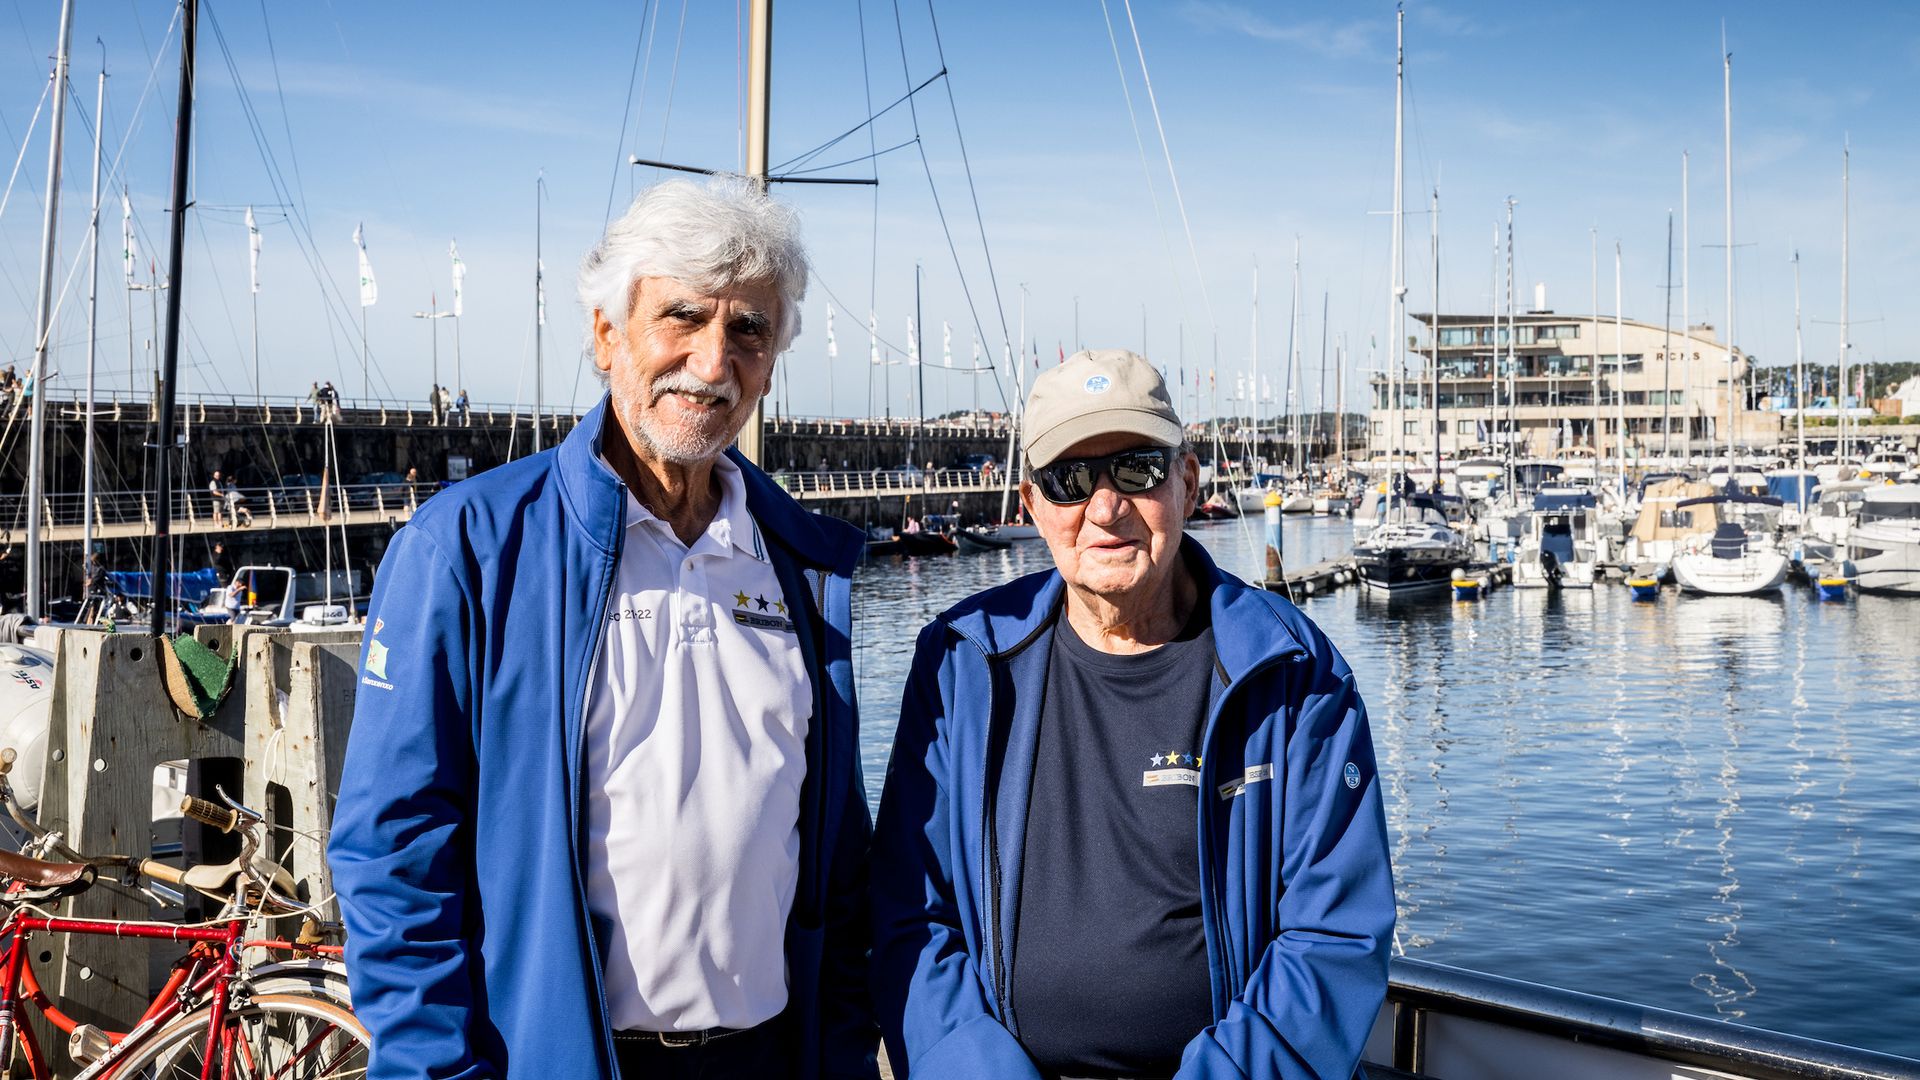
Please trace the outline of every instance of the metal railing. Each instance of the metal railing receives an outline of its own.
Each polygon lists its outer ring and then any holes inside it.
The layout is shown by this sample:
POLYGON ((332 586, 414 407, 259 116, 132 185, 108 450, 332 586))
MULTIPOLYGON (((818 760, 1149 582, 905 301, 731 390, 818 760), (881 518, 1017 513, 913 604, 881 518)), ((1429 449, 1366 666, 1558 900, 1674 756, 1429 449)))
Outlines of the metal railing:
MULTIPOLYGON (((399 523, 410 519, 419 504, 435 491, 434 484, 403 484, 331 485, 323 499, 320 487, 274 486, 238 489, 242 497, 236 513, 227 500, 204 490, 174 491, 168 501, 169 531, 178 534, 253 528, 303 528, 338 524, 399 523)), ((152 531, 158 511, 156 493, 149 491, 121 491, 96 494, 91 509, 95 536, 105 539, 144 535, 152 531)), ((62 493, 45 496, 35 517, 44 540, 79 540, 89 512, 80 493, 62 493)), ((25 495, 0 495, 0 544, 19 540, 29 526, 25 495)))
POLYGON ((1392 1063, 1396 1069, 1445 1076, 1463 1075, 1460 1063, 1437 1059, 1443 1045, 1473 1044, 1478 1076, 1599 1075, 1552 1059, 1554 1044, 1562 1045, 1569 1060, 1584 1046, 1626 1055, 1604 1074, 1612 1076, 1674 1075, 1673 1063, 1755 1080, 1909 1080, 1920 1077, 1920 1061, 1585 994, 1399 956, 1391 961, 1388 1008, 1391 1012, 1392 1063), (1488 1028, 1547 1038, 1522 1055, 1516 1045, 1503 1051, 1488 1028), (1633 1059, 1671 1064, 1651 1069, 1631 1068, 1633 1059), (1460 1022, 1483 1026, 1447 1033, 1441 1027, 1460 1022), (1487 1063, 1511 1059, 1511 1070, 1490 1070, 1487 1063))
MULTIPOLYGON (((980 492, 997 492, 1009 481, 1001 470, 941 469, 932 470, 894 468, 863 471, 775 471, 771 478, 796 499, 843 497, 870 497, 907 494, 954 494, 980 492)), ((1016 469, 1010 482, 1017 487, 1021 478, 1016 469)))

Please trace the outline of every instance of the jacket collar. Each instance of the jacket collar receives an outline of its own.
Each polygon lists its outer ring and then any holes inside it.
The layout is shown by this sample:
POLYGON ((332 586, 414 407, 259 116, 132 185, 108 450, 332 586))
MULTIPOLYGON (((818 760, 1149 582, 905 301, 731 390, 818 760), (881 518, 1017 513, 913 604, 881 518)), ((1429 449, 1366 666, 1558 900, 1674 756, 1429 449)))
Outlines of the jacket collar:
MULTIPOLYGON (((1208 597, 1216 654, 1230 681, 1266 661, 1307 651, 1280 613, 1285 601, 1220 569, 1197 539, 1185 536, 1180 553, 1208 597)), ((1053 624, 1067 589, 1057 569, 1024 577, 1004 586, 977 594, 946 612, 942 617, 957 632, 979 644, 994 659, 1005 658, 1031 643, 1053 624)))
MULTIPOLYGON (((556 449, 560 490, 572 515, 582 524, 594 544, 612 552, 625 519, 625 485, 602 457, 602 444, 609 430, 619 430, 610 420, 610 395, 605 394, 556 449)), ((805 511, 763 472, 745 460, 735 447, 725 452, 741 469, 748 509, 766 539, 790 550, 800 561, 843 574, 851 573, 861 549, 852 539, 856 531, 849 525, 805 511)))

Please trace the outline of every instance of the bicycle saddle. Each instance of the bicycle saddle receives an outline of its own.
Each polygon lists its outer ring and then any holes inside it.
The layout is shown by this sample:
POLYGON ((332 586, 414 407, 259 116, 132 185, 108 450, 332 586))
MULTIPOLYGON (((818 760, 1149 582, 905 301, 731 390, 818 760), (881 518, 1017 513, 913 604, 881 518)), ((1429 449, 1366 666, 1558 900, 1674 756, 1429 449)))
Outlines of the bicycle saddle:
POLYGON ((0 850, 0 877, 11 883, 13 895, 44 899, 83 891, 94 882, 95 868, 87 863, 57 863, 38 860, 17 853, 0 850))
MULTIPOLYGON (((237 858, 224 864, 203 864, 187 868, 180 883, 214 899, 225 900, 233 895, 236 879, 241 875, 243 868, 241 860, 237 858)), ((273 889, 284 896, 289 896, 295 891, 296 885, 290 874, 282 867, 256 858, 252 867, 256 874, 268 873, 273 889)))

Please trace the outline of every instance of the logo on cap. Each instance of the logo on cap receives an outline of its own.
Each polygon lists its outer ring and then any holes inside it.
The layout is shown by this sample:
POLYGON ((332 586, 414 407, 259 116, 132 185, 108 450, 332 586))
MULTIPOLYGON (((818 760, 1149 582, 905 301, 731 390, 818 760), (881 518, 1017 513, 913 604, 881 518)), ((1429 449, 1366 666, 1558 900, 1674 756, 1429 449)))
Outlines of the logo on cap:
POLYGON ((1099 394, 1107 392, 1111 388, 1112 381, 1110 377, 1105 375, 1095 375, 1089 377, 1084 384, 1084 390, 1090 394, 1099 394))

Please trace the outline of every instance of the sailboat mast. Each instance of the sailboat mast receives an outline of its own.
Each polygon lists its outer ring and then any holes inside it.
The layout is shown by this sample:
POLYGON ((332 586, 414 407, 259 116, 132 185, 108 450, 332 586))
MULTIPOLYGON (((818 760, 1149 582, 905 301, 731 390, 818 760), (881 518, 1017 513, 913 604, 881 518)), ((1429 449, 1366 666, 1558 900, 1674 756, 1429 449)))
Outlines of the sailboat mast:
MULTIPOLYGON (((1330 304, 1330 293, 1323 291, 1322 342, 1319 377, 1316 394, 1316 406, 1313 423, 1309 425, 1309 442, 1316 443, 1322 433, 1320 421, 1325 412, 1325 382, 1328 353, 1328 315, 1330 304)), ((1323 458, 1321 471, 1323 475, 1327 472, 1323 458)))
MULTIPOLYGON (((1283 389, 1287 394, 1288 438, 1294 447, 1293 460, 1294 471, 1298 471, 1302 466, 1298 428, 1298 419, 1290 389, 1297 367, 1299 315, 1300 239, 1296 234, 1293 267, 1286 374, 1283 378, 1283 389)), ((1255 386, 1256 399, 1259 394, 1259 387, 1255 386)))
POLYGON ((73 0, 63 0, 52 90, 53 100, 43 233, 35 327, 35 348, 28 382, 32 393, 30 429, 26 543, 25 600, 26 613, 36 619, 44 615, 44 583, 42 574, 39 511, 44 499, 44 456, 47 355, 50 346, 54 264, 62 157, 65 106, 73 0))
POLYGON ((543 449, 543 422, 544 404, 543 381, 544 290, 542 253, 543 229, 542 209, 544 178, 543 172, 536 180, 536 269, 535 280, 536 324, 534 337, 536 350, 534 367, 535 383, 533 438, 533 450, 537 453, 543 449))
POLYGON ((1670 210, 1667 231, 1666 264, 1665 313, 1663 319, 1663 350, 1662 438, 1661 453, 1664 464, 1670 453, 1670 409, 1672 362, 1671 332, 1673 228, 1673 216, 1670 210))
POLYGON ((1683 150, 1681 236, 1682 283, 1681 287, 1683 347, 1682 368, 1683 395, 1688 405, 1686 450, 1690 459, 1693 436, 1691 418, 1695 410, 1696 397, 1691 382, 1691 362, 1694 351, 1691 347, 1693 341, 1690 318, 1689 267, 1690 263, 1689 214, 1690 189, 1689 176, 1690 153, 1683 150))
POLYGON ((1839 454, 1843 461, 1847 458, 1851 441, 1850 418, 1845 404, 1848 387, 1848 364, 1850 348, 1849 287, 1850 251, 1850 145, 1843 147, 1843 223, 1842 242, 1840 343, 1838 376, 1840 385, 1837 399, 1839 403, 1839 454))
POLYGON ((1734 219, 1731 164, 1731 52, 1726 52, 1723 32, 1723 124, 1724 146, 1725 226, 1726 237, 1725 260, 1727 315, 1727 326, 1724 340, 1726 364, 1728 485, 1732 486, 1735 460, 1734 430, 1736 385, 1734 375, 1734 219))
MULTIPOLYGON (((1805 437, 1805 376, 1801 313, 1800 261, 1797 248, 1792 257, 1794 278, 1795 314, 1795 393, 1798 459, 1798 469, 1803 475, 1807 468, 1805 437)), ((1805 476, 1796 477, 1797 504, 1803 514, 1806 508, 1806 493, 1805 476)))
POLYGON ((1591 287, 1590 343, 1593 353, 1590 375, 1591 381, 1590 408, 1591 415, 1589 444, 1593 451, 1596 482, 1601 461, 1600 452, 1600 431, 1601 415, 1599 374, 1602 360, 1598 336, 1597 225, 1590 228, 1591 287))
POLYGON ((1441 484, 1441 456, 1438 345, 1441 305, 1440 292, 1439 211, 1437 185, 1433 190, 1431 204, 1431 246, 1434 289, 1430 347, 1430 382, 1433 442, 1433 482, 1437 491, 1441 484))
POLYGON ((106 75, 104 61, 97 85, 93 154, 89 235, 88 338, 83 457, 82 539, 81 556, 83 568, 93 548, 95 445, 95 414, 94 395, 96 371, 98 300, 97 290, 100 204, 100 176, 102 145, 104 92, 106 75))
POLYGON ((1259 379, 1260 375, 1258 339, 1259 321, 1259 275, 1256 255, 1253 264, 1252 283, 1253 287, 1250 338, 1250 378, 1252 383, 1253 405, 1253 442, 1252 453, 1256 459, 1263 459, 1264 453, 1261 436, 1259 379))
MULTIPOLYGON (((770 67, 773 0, 751 0, 748 18, 747 95, 744 173, 763 195, 767 190, 770 114, 770 67)), ((738 435, 736 445, 746 459, 756 465, 761 463, 763 455, 763 405, 756 399, 752 414, 738 435)))
POLYGON ((1346 463, 1346 448, 1345 444, 1346 426, 1344 407, 1344 372, 1346 360, 1345 338, 1344 333, 1340 345, 1336 351, 1335 363, 1336 373, 1336 415, 1335 419, 1338 463, 1340 468, 1344 474, 1346 463))
POLYGON ((175 405, 181 322, 181 304, 184 288, 183 265, 188 176, 191 160, 191 129, 197 25, 197 0, 183 0, 182 11, 181 57, 169 224, 170 235, 167 310, 160 393, 156 458, 156 509, 151 566, 154 592, 150 630, 157 639, 164 633, 171 604, 169 573, 172 563, 170 532, 175 405))
POLYGON ((1627 423, 1624 407, 1625 392, 1624 388, 1623 303, 1621 245, 1616 239, 1615 267, 1616 273, 1616 316, 1615 320, 1616 374, 1614 394, 1616 401, 1616 429, 1615 452, 1617 460, 1618 492, 1623 500, 1626 495, 1626 465, 1627 423))
POLYGON ((1398 487, 1397 478, 1400 462, 1404 424, 1400 419, 1401 401, 1400 374, 1403 354, 1402 331, 1404 326, 1405 276, 1403 228, 1404 192, 1404 4, 1397 6, 1395 131, 1391 259, 1392 263, 1392 291, 1389 308, 1389 321, 1385 358, 1388 364, 1391 400, 1389 414, 1393 429, 1390 434, 1389 503, 1391 508, 1393 490, 1398 487))
POLYGON ((1517 201, 1510 196, 1506 200, 1506 261, 1507 365, 1506 424, 1507 436, 1508 490, 1517 490, 1515 471, 1516 438, 1518 431, 1516 416, 1517 376, 1517 362, 1515 350, 1515 283, 1513 211, 1517 201))

